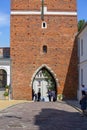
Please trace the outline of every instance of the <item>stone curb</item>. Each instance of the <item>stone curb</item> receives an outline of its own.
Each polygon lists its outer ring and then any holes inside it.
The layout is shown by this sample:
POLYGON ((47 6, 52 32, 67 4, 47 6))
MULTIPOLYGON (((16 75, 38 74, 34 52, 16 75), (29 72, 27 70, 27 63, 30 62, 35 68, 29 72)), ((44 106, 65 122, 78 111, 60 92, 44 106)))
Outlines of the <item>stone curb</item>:
POLYGON ((74 105, 70 103, 66 103, 71 106, 77 110, 81 113, 82 112, 80 108, 75 105, 74 105))
MULTIPOLYGON (((73 104, 68 102, 69 101, 57 101, 60 103, 65 103, 71 106, 81 113, 82 112, 80 108, 73 104)), ((72 100, 72 102, 73 102, 73 101, 72 100)))

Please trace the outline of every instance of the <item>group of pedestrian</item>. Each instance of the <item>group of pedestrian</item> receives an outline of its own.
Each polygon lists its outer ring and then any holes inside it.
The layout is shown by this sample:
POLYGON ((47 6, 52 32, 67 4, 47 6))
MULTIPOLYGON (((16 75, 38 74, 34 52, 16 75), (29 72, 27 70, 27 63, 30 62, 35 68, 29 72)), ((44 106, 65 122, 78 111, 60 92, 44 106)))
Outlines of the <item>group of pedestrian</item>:
POLYGON ((33 97, 32 97, 34 101, 40 101, 41 99, 41 93, 39 88, 38 93, 35 93, 34 89, 33 91, 32 89, 32 93, 33 97))
POLYGON ((81 88, 82 96, 80 102, 82 112, 82 116, 87 115, 86 108, 87 110, 87 89, 84 84, 83 86, 82 84, 82 90, 81 88))
POLYGON ((55 102, 56 100, 56 95, 54 90, 50 91, 52 90, 48 90, 48 95, 49 101, 51 101, 55 102))
MULTIPOLYGON (((41 101, 45 101, 43 97, 43 99, 41 99, 41 92, 39 88, 37 93, 36 94, 33 88, 32 93, 32 99, 35 101, 39 101, 37 102, 41 101)), ((56 94, 54 90, 50 91, 52 90, 48 90, 47 95, 48 93, 48 97, 50 103, 52 101, 55 102, 56 100, 56 94)))

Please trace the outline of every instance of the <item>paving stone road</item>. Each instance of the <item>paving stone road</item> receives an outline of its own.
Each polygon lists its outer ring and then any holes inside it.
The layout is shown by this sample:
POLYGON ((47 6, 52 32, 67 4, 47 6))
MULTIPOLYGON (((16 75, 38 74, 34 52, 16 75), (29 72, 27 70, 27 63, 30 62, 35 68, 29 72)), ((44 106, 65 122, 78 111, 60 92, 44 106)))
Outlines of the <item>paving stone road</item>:
POLYGON ((87 130, 87 117, 81 117, 81 114, 74 108, 66 103, 58 102, 33 102, 29 103, 25 102, 27 103, 21 103, 17 105, 10 107, 0 112, 0 130, 87 130))

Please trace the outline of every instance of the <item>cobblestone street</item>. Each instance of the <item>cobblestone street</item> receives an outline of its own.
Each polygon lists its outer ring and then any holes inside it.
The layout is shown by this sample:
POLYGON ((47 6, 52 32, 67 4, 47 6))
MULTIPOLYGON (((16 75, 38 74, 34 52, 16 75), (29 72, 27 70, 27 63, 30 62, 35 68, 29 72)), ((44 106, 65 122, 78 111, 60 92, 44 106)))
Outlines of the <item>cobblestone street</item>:
POLYGON ((87 117, 81 117, 81 114, 74 108, 66 103, 62 102, 33 102, 29 103, 25 102, 27 103, 21 103, 17 105, 15 105, 4 110, 0 112, 0 130, 87 130, 87 117))

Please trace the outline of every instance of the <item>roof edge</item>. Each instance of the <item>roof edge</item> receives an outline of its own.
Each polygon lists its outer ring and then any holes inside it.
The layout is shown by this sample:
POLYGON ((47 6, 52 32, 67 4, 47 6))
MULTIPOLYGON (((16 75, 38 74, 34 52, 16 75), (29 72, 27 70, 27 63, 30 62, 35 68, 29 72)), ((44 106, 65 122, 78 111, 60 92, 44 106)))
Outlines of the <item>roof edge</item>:
POLYGON ((76 37, 78 37, 85 28, 87 25, 87 21, 82 28, 77 34, 76 37))

